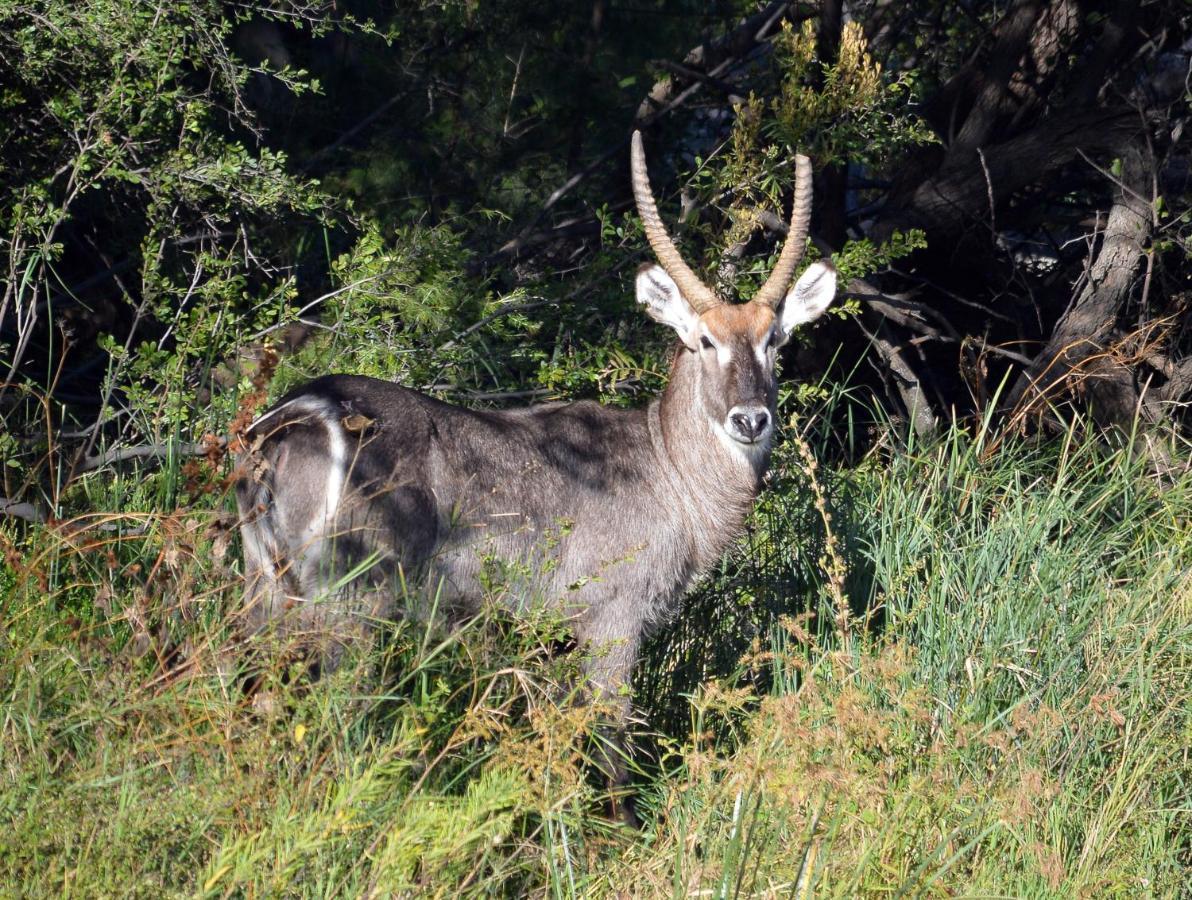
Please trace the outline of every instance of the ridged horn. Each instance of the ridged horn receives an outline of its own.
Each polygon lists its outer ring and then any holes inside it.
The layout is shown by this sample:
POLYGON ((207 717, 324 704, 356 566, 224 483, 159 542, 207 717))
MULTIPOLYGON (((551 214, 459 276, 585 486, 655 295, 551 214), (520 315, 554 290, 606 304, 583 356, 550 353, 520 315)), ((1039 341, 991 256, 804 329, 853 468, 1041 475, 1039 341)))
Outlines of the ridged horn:
POLYGON ((757 292, 752 301, 776 308, 783 300, 804 253, 809 231, 812 201, 812 174, 810 161, 805 155, 795 155, 796 178, 790 226, 787 238, 776 264, 767 280, 757 292))
POLYGON ((638 212, 642 221, 647 239, 661 267, 674 281, 682 294, 696 313, 701 314, 723 302, 694 272, 683 260, 661 221, 649 182, 641 136, 639 131, 635 131, 632 138, 631 155, 631 179, 638 212))

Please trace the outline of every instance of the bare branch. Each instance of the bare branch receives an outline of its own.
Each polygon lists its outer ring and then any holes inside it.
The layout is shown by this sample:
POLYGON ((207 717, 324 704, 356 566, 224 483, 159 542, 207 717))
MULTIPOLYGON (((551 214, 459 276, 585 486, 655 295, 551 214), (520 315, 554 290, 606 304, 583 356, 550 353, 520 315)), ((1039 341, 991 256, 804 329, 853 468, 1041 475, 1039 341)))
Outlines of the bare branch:
POLYGON ((900 348, 891 343, 879 334, 872 333, 862 325, 862 329, 894 378, 897 391, 910 418, 911 426, 918 438, 925 439, 934 435, 937 428, 938 416, 924 390, 918 375, 904 357, 900 348))
POLYGON ((167 444, 141 445, 120 448, 103 452, 82 458, 74 469, 77 474, 96 470, 105 466, 134 459, 159 459, 171 457, 195 457, 208 455, 214 449, 220 449, 226 446, 226 440, 220 436, 216 442, 167 444))
POLYGON ((47 521, 47 516, 31 503, 14 501, 4 497, 0 497, 0 515, 45 525, 47 521))
POLYGON ((653 63, 660 68, 694 82, 699 82, 724 94, 729 103, 734 104, 744 103, 744 98, 738 94, 736 86, 697 70, 669 60, 657 60, 653 63))

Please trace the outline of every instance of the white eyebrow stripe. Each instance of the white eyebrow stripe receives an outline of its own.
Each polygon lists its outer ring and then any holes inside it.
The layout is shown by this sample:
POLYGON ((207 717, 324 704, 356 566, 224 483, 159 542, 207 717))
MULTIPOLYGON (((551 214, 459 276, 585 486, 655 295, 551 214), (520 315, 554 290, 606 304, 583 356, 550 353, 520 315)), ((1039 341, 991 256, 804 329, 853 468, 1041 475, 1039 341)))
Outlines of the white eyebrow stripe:
POLYGON ((726 366, 731 362, 732 356, 732 351, 727 342, 721 342, 712 338, 712 336, 706 326, 700 327, 700 336, 707 339, 712 345, 715 348, 719 365, 726 366))
POLYGON ((763 341, 759 344, 754 344, 754 352, 759 362, 763 367, 768 364, 767 355, 770 341, 773 335, 773 331, 769 331, 766 335, 763 341))

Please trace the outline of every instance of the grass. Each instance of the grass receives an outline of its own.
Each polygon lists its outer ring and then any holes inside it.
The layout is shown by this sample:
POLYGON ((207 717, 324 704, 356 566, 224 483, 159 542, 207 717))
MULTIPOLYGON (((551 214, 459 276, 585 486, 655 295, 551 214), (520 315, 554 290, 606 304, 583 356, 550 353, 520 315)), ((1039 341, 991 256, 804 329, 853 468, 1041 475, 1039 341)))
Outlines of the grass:
POLYGON ((24 896, 766 896, 1175 897, 1189 894, 1192 700, 1192 477, 1156 481, 1130 452, 1072 434, 1059 443, 1031 446, 954 432, 932 446, 815 469, 793 439, 783 443, 772 483, 738 552, 685 602, 681 619, 655 637, 637 676, 639 833, 609 824, 586 738, 598 713, 574 701, 575 660, 557 652, 560 623, 487 614, 453 628, 402 623, 334 674, 313 683, 286 656, 245 646, 236 638, 237 553, 229 519, 170 469, 117 483, 93 478, 75 500, 80 507, 121 510, 40 529, 0 522, 0 773, 0 893, 24 896), (168 512, 160 498, 178 496, 184 506, 168 512))

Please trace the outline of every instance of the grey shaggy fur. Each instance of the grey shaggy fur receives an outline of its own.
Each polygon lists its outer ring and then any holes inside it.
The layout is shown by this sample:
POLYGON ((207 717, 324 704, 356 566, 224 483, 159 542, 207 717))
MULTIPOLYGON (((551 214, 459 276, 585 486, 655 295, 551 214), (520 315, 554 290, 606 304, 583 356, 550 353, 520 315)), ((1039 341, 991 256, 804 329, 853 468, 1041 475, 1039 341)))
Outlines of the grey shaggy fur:
MULTIPOLYGON (((696 575, 717 561, 738 533, 750 508, 768 458, 768 447, 749 455, 732 450, 713 434, 713 422, 693 397, 701 381, 697 353, 680 347, 666 394, 642 410, 611 409, 589 401, 498 412, 470 411, 378 379, 345 375, 324 376, 287 395, 254 430, 259 445, 241 464, 249 473, 237 486, 246 553, 249 614, 254 622, 320 635, 352 635, 354 622, 394 617, 398 583, 424 583, 464 610, 479 598, 478 574, 485 557, 510 561, 510 571, 536 573, 532 582, 506 594, 515 603, 535 595, 572 618, 577 639, 599 650, 596 666, 610 688, 625 679, 647 626, 659 622, 696 575), (346 449, 347 476, 338 510, 324 520, 331 438, 334 431, 346 449), (363 569, 361 576, 343 583, 352 569, 363 569)), ((334 641, 323 649, 332 665, 337 649, 334 641)))

